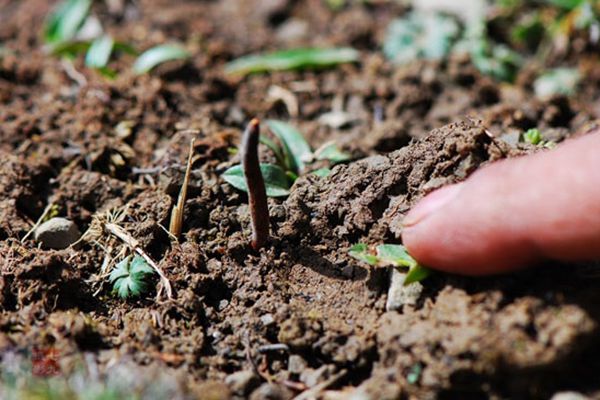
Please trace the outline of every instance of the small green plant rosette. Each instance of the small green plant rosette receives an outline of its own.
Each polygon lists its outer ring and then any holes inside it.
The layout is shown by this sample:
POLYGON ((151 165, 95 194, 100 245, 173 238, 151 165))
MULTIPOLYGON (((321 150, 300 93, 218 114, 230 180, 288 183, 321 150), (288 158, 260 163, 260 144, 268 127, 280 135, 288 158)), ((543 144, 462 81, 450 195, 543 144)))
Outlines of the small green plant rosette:
POLYGON ((148 278, 155 273, 154 269, 149 265, 143 257, 137 255, 132 258, 132 256, 127 257, 116 265, 109 276, 109 282, 113 284, 113 292, 123 299, 134 297, 138 297, 148 291, 149 287, 148 278))
MULTIPOLYGON (((260 166, 261 172, 263 176, 267 196, 272 197, 284 197, 289 195, 289 190, 291 186, 287 175, 285 171, 277 165, 261 163, 260 166)), ((238 164, 225 171, 222 175, 223 179, 237 189, 248 192, 248 190, 242 166, 238 164)))
POLYGON ((523 138, 526 142, 535 145, 541 144, 542 140, 541 134, 539 130, 535 128, 533 128, 528 130, 523 134, 523 138))

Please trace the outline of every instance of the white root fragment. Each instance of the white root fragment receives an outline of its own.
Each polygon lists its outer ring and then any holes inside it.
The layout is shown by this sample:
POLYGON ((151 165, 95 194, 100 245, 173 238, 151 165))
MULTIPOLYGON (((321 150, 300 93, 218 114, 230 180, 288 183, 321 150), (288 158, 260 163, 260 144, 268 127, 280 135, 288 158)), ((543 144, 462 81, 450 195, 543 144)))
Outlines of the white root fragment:
POLYGON ((423 285, 419 282, 415 282, 408 285, 403 285, 408 273, 402 271, 395 267, 390 267, 390 283, 386 305, 386 311, 390 311, 399 310, 404 305, 416 305, 417 302, 423 290, 423 285))

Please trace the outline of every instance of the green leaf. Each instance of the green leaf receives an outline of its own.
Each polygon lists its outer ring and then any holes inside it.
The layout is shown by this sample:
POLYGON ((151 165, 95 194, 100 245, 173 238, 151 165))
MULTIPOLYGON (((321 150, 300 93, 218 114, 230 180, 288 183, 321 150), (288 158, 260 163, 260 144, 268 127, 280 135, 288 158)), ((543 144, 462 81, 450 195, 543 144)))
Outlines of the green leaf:
POLYGON ((109 282, 113 284, 113 292, 117 293, 122 298, 136 297, 146 292, 150 288, 147 280, 149 276, 155 273, 154 269, 149 265, 143 257, 137 255, 133 259, 129 256, 117 264, 111 272, 109 276, 109 282))
POLYGON ((534 83, 534 90, 536 95, 540 97, 545 97, 557 94, 571 95, 571 94, 575 93, 576 88, 581 78, 581 76, 578 70, 573 68, 556 68, 545 73, 536 79, 534 83))
MULTIPOLYGON (((285 171, 276 165, 268 164, 261 164, 260 166, 262 175, 265 182, 265 187, 267 196, 272 197, 283 197, 289 195, 290 184, 285 172, 285 171)), ((230 168, 222 174, 223 179, 234 187, 245 192, 248 191, 245 178, 243 171, 242 166, 238 164, 230 168)))
POLYGON ((281 148, 277 144, 267 137, 263 135, 259 135, 259 142, 267 146, 274 154, 276 158, 278 163, 283 167, 286 167, 285 163, 285 159, 281 148))
POLYGON ((274 71, 303 69, 308 68, 323 67, 327 67, 342 63, 356 62, 359 58, 359 52, 352 48, 332 48, 328 49, 312 48, 300 48, 296 49, 277 51, 271 53, 256 55, 250 55, 239 58, 229 63, 225 67, 225 73, 230 74, 245 75, 251 73, 274 71))
POLYGON ((430 276, 432 272, 430 269, 420 265, 421 264, 416 264, 414 267, 410 268, 405 278, 404 285, 405 286, 415 282, 419 282, 425 279, 430 276))
POLYGON ((389 59, 398 64, 405 64, 418 59, 443 59, 448 55, 460 32, 460 28, 457 22, 451 17, 437 13, 423 13, 414 11, 401 18, 394 21, 389 25, 383 48, 383 52, 389 59))
POLYGON ((55 44, 73 39, 87 17, 93 0, 65 0, 60 4, 47 20, 44 32, 45 41, 50 44, 55 44))
POLYGON ((99 37, 93 41, 86 55, 85 62, 86 66, 93 68, 105 68, 108 63, 114 47, 114 41, 109 35, 104 35, 99 37))
POLYGON ((297 173, 302 171, 305 166, 305 161, 312 159, 312 150, 300 132, 293 126, 284 122, 275 120, 268 120, 267 124, 271 130, 281 142, 284 150, 286 165, 289 170, 297 173))
POLYGON ((358 243, 351 247, 349 251, 349 255, 356 259, 364 262, 370 265, 376 265, 378 261, 378 257, 368 252, 368 246, 362 243, 358 243))
POLYGON ((52 49, 52 54, 63 57, 74 58, 80 54, 88 51, 91 45, 90 41, 70 41, 66 42, 57 43, 52 49))
POLYGON ((412 268, 418 264, 407 252, 404 246, 397 244, 382 244, 377 247, 377 256, 380 262, 388 263, 397 266, 412 268))
POLYGON ((148 72, 160 64, 170 61, 190 58, 191 54, 189 52, 179 45, 171 44, 165 44, 156 46, 147 50, 138 57, 134 64, 133 69, 136 74, 143 74, 148 72))
POLYGON ((526 142, 535 145, 541 144, 542 140, 541 134, 539 130, 535 128, 532 128, 527 131, 523 134, 523 138, 526 142))
POLYGON ((335 142, 330 142, 325 144, 315 151, 315 158, 318 160, 327 160, 334 164, 335 164, 349 160, 352 157, 347 153, 341 151, 335 142))
POLYGON ((114 50, 117 51, 132 55, 136 55, 136 57, 139 53, 133 46, 127 43, 123 42, 118 42, 118 41, 114 43, 114 50))
POLYGON ((312 171, 312 174, 316 175, 319 177, 326 177, 331 173, 331 169, 327 168, 322 168, 312 171))

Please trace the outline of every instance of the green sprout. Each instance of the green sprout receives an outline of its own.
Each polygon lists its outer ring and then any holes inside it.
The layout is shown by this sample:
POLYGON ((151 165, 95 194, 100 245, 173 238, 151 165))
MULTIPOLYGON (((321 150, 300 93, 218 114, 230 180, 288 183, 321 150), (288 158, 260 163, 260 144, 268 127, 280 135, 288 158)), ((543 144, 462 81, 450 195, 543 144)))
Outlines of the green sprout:
MULTIPOLYGON (((72 59, 85 53, 85 66, 94 69, 106 77, 114 78, 118 73, 109 67, 110 60, 117 53, 123 53, 137 56, 138 52, 134 47, 126 43, 120 42, 105 33, 90 40, 80 40, 79 35, 89 18, 92 0, 64 0, 47 19, 44 30, 44 40, 54 55, 72 59)), ((162 44, 149 49, 140 55, 136 60, 133 66, 134 73, 139 74, 147 73, 158 65, 170 61, 190 58, 190 53, 181 46, 174 44, 162 44)))
POLYGON ((150 48, 140 55, 134 63, 133 70, 136 74, 142 74, 148 72, 160 64, 170 61, 187 59, 192 55, 181 46, 176 44, 163 44, 150 48))
POLYGON ((150 286, 148 282, 148 278, 155 273, 154 269, 149 265, 143 257, 137 255, 133 257, 129 256, 117 264, 110 274, 109 280, 113 285, 113 293, 117 294, 123 299, 133 297, 137 297, 148 292, 150 286))
POLYGON ((301 48, 297 49, 283 50, 264 54, 245 56, 232 61, 225 66, 225 73, 233 75, 245 75, 253 73, 288 70, 297 70, 311 68, 320 68, 329 67, 337 64, 354 62, 358 61, 359 57, 358 51, 352 48, 331 48, 327 49, 315 48, 301 48))
POLYGON ((541 143, 542 141, 542 137, 540 132, 537 128, 533 128, 528 130, 523 134, 523 137, 524 141, 530 144, 537 145, 541 143))
POLYGON ((44 38, 47 44, 51 45, 55 45, 73 40, 88 18, 92 0, 66 0, 61 3, 47 19, 44 31, 44 38))
POLYGON ((404 246, 397 244, 382 244, 377 246, 376 250, 377 254, 370 253, 367 244, 359 243, 350 248, 349 255, 361 261, 374 266, 386 266, 391 265, 397 268, 407 268, 407 274, 404 283, 404 285, 422 281, 430 275, 432 271, 421 265, 413 258, 409 254, 404 246))
MULTIPOLYGON (((274 120, 268 120, 267 125, 277 140, 273 140, 261 134, 259 140, 272 151, 278 164, 261 163, 260 167, 265 184, 267 196, 272 197, 284 197, 289 195, 289 190, 294 182, 306 169, 309 164, 317 160, 329 161, 333 165, 350 159, 350 155, 341 151, 333 142, 328 142, 314 152, 299 131, 293 126, 282 121, 274 120)), ((248 192, 241 164, 237 164, 224 172, 222 176, 226 181, 237 189, 248 192)), ((331 171, 327 168, 321 168, 312 172, 318 176, 326 176, 331 171)))
POLYGON ((523 138, 524 142, 537 146, 549 148, 554 148, 557 144, 553 141, 547 140, 543 140, 541 133, 537 128, 532 128, 523 133, 523 138))

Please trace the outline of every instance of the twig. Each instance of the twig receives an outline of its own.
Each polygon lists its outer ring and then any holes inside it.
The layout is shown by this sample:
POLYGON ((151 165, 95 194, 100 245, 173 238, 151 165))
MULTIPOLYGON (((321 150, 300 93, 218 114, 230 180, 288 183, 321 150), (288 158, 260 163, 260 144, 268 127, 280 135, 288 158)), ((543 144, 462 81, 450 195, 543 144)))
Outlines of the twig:
POLYGON ((190 145, 187 163, 184 179, 180 191, 177 202, 171 213, 169 231, 176 239, 180 236, 182 229, 185 203, 187 196, 187 191, 189 183, 195 139, 193 138, 190 143, 190 145))
MULTIPOLYGON (((169 280, 158 266, 144 251, 140 246, 138 241, 130 235, 121 227, 112 223, 107 223, 103 226, 107 231, 125 243, 137 253, 144 258, 147 263, 156 271, 160 278, 163 286, 166 292, 167 298, 172 299, 172 289, 169 280)), ((161 296, 161 290, 158 290, 157 297, 161 296)))
POLYGON ((252 226, 252 240, 251 244, 253 249, 257 250, 265 245, 269 238, 269 215, 266 192, 264 181, 260 167, 258 155, 258 148, 260 129, 260 121, 255 118, 248 125, 243 136, 241 148, 241 153, 243 168, 249 195, 249 206, 251 214, 252 226))
POLYGON ((48 214, 51 210, 54 205, 53 203, 49 203, 45 208, 42 213, 42 214, 35 223, 32 227, 27 233, 21 240, 21 244, 22 243, 39 227, 44 219, 48 214))

